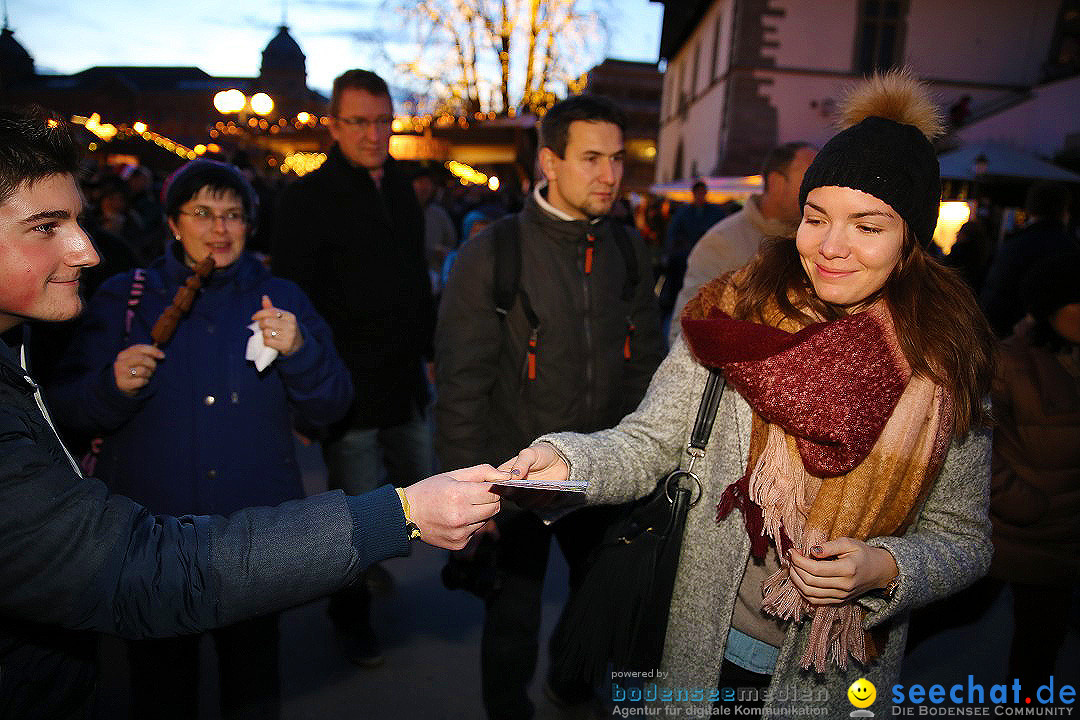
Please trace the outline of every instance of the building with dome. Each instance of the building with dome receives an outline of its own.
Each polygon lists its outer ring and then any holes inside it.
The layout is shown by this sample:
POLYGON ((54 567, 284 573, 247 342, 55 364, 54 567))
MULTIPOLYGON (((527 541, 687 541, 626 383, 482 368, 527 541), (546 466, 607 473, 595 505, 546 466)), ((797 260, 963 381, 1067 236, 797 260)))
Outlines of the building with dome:
MULTIPOLYGON (((197 67, 98 66, 68 75, 36 73, 32 55, 19 43, 6 21, 0 35, 0 103, 37 103, 66 117, 89 117, 97 112, 102 122, 129 127, 142 122, 155 133, 192 148, 216 137, 230 144, 229 128, 243 127, 245 142, 255 142, 281 155, 312 144, 306 137, 308 124, 295 122, 301 111, 316 119, 326 114, 329 99, 306 86, 306 57, 284 23, 263 50, 259 76, 255 77, 214 77, 197 67), (248 97, 261 92, 273 98, 273 111, 258 115, 249 109, 225 115, 215 108, 214 98, 220 91, 236 89, 248 97)), ((230 140, 239 141, 239 136, 233 132, 230 140)))
POLYGON ((15 38, 13 32, 5 20, 4 25, 0 33, 0 93, 6 85, 15 85, 35 76, 34 62, 30 55, 15 38))

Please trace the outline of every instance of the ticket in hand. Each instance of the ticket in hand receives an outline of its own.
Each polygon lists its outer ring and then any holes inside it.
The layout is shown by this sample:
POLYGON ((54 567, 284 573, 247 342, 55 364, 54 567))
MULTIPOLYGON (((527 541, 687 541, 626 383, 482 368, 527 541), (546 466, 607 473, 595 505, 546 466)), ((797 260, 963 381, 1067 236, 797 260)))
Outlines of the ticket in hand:
POLYGON ((503 479, 489 481, 493 484, 516 488, 531 489, 576 493, 585 493, 588 485, 587 481, 555 480, 546 480, 536 479, 531 476, 521 479, 514 478, 508 475, 503 479))

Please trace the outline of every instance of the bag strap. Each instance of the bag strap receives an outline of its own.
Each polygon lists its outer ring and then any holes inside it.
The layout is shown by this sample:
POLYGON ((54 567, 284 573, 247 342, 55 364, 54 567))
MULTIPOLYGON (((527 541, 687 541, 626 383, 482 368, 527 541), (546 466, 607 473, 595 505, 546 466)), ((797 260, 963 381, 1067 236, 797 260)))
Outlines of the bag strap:
POLYGON ((711 369, 709 378, 702 396, 697 415, 688 446, 688 453, 694 458, 696 453, 690 453, 691 449, 699 452, 698 457, 703 456, 708 441, 718 408, 719 402, 726 386, 726 380, 719 370, 711 369))
POLYGON ((688 496, 693 492, 681 487, 678 481, 682 477, 689 477, 697 487, 698 493, 696 498, 689 500, 689 506, 693 507, 701 497, 702 491, 701 482, 693 472, 693 468, 697 459, 704 457, 706 448, 712 429, 720 401, 726 386, 726 379, 719 369, 710 369, 710 374, 700 402, 697 415, 686 450, 689 460, 686 468, 673 471, 663 482, 668 500, 674 505, 684 493, 688 496))

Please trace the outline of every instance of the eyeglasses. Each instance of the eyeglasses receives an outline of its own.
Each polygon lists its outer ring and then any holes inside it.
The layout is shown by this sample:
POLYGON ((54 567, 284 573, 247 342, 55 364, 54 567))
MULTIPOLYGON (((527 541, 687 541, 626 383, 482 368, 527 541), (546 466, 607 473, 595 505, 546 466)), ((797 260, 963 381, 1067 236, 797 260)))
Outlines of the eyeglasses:
POLYGON ((356 128, 362 131, 365 131, 373 127, 378 130, 383 131, 391 127, 394 117, 387 115, 371 118, 358 116, 342 117, 335 117, 338 121, 348 126, 356 128))
POLYGON ((199 206, 190 211, 179 210, 179 214, 190 216, 194 222, 199 225, 208 227, 213 225, 217 220, 221 220, 228 229, 239 229, 245 224, 246 218, 243 212, 236 210, 229 210, 222 214, 213 213, 208 207, 199 206))

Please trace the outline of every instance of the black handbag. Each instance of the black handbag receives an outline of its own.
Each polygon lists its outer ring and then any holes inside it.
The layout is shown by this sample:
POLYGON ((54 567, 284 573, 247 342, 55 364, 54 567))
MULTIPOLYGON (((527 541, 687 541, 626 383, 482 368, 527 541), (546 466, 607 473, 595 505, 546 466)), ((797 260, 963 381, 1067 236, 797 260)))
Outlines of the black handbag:
POLYGON ((703 486, 692 470, 696 460, 703 457, 725 383, 722 373, 713 369, 707 383, 687 448, 689 459, 686 469, 678 469, 665 476, 650 495, 630 505, 626 517, 609 527, 602 542, 591 553, 580 586, 572 593, 551 639, 552 677, 555 684, 588 682, 595 687, 606 684, 614 671, 645 672, 657 669, 661 661, 671 601, 688 510, 700 500, 703 486))

